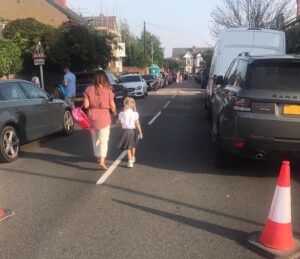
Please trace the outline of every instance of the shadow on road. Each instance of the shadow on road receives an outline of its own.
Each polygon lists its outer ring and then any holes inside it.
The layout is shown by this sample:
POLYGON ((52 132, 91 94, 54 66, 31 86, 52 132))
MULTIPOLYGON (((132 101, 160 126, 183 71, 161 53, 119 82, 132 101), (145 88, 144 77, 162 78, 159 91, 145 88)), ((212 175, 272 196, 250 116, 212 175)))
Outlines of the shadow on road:
POLYGON ((157 216, 162 217, 167 219, 199 229, 207 232, 213 234, 221 236, 234 241, 241 246, 242 244, 241 240, 245 237, 247 233, 242 231, 237 230, 222 226, 210 223, 204 221, 198 220, 164 211, 151 208, 135 204, 120 200, 113 199, 113 201, 126 206, 157 216))

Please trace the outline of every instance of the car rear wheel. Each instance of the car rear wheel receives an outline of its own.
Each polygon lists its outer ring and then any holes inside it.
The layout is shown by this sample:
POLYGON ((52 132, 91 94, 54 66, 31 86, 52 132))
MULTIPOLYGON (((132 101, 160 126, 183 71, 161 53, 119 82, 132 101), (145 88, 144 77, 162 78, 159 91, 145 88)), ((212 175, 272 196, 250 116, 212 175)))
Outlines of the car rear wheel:
POLYGON ((72 134, 74 129, 74 122, 73 117, 70 111, 68 110, 66 110, 64 114, 63 131, 62 130, 63 135, 68 136, 72 134))
POLYGON ((10 126, 5 126, 1 133, 0 159, 1 162, 11 162, 17 159, 19 154, 20 148, 20 141, 17 133, 14 127, 10 126))

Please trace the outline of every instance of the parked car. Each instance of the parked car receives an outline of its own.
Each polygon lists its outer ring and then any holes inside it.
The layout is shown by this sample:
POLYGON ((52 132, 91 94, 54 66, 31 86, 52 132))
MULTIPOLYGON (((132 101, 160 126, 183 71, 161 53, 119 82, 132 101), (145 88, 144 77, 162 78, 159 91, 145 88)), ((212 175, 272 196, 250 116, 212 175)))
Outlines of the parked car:
POLYGON ((0 162, 10 162, 16 160, 18 157, 20 149, 20 145, 60 131, 66 135, 71 135, 74 128, 74 123, 70 108, 65 101, 57 99, 53 99, 44 91, 32 83, 27 81, 19 80, 0 80, 0 162))
POLYGON ((165 80, 162 75, 161 73, 156 75, 159 83, 159 88, 163 88, 165 85, 165 80))
POLYGON ((148 95, 147 88, 147 84, 145 80, 138 74, 126 74, 128 75, 123 75, 120 77, 120 81, 128 91, 128 96, 137 97, 146 97, 144 96, 148 95))
MULTIPOLYGON (((82 105, 83 99, 83 94, 87 86, 91 85, 93 83, 95 75, 97 71, 92 71, 88 72, 85 72, 75 73, 76 77, 76 97, 75 102, 77 106, 78 106, 82 105)), ((118 80, 111 72, 104 70, 106 71, 104 71, 108 78, 110 84, 115 95, 115 102, 118 107, 123 105, 124 100, 127 96, 127 90, 118 80)))
POLYGON ((217 148, 217 160, 223 162, 227 152, 242 156, 258 159, 265 159, 281 152, 295 154, 300 154, 300 90, 299 86, 300 78, 300 57, 283 55, 284 56, 265 56, 257 57, 246 55, 241 55, 233 61, 225 75, 224 80, 220 81, 212 101, 212 127, 211 132, 212 138, 217 148))
POLYGON ((286 53, 285 34, 284 32, 280 31, 261 29, 233 28, 225 29, 220 35, 215 46, 211 65, 208 83, 206 89, 206 106, 209 110, 211 106, 211 100, 214 94, 215 89, 218 84, 214 81, 219 77, 224 76, 233 59, 237 57, 241 53, 248 52, 252 55, 282 55, 286 53))
POLYGON ((153 75, 149 74, 150 75, 144 75, 142 76, 143 78, 146 82, 148 86, 149 91, 150 90, 154 90, 155 92, 158 88, 159 81, 158 80, 156 76, 157 75, 153 75))

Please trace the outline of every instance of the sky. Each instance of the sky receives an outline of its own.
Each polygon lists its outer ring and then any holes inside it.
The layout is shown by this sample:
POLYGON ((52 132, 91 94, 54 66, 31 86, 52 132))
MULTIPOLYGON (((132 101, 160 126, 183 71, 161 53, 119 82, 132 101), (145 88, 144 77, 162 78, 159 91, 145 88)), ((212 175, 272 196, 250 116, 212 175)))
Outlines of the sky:
POLYGON ((210 15, 213 9, 222 0, 101 0, 67 0, 68 6, 75 11, 80 13, 84 16, 99 15, 101 12, 101 5, 104 15, 116 15, 119 20, 126 20, 130 26, 130 30, 138 37, 143 29, 143 22, 146 21, 146 30, 149 31, 159 37, 165 50, 165 56, 169 58, 172 54, 172 49, 178 47, 212 47, 215 39, 210 36, 211 19, 210 15))

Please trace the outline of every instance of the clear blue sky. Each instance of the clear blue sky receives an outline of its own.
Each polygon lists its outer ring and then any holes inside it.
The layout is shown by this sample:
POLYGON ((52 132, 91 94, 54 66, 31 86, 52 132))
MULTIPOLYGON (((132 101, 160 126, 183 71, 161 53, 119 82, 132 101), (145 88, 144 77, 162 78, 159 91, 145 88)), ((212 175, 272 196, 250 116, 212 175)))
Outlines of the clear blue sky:
MULTIPOLYGON (((210 35, 211 18, 210 15, 212 10, 220 0, 145 0, 102 0, 102 10, 105 15, 117 15, 118 19, 125 19, 129 23, 131 31, 136 35, 140 35, 143 25, 143 21, 149 23, 146 29, 159 37, 165 50, 166 57, 171 56, 173 47, 191 47, 194 45, 197 47, 213 46, 214 42, 210 35)), ((84 16, 95 15, 99 15, 101 11, 101 0, 67 0, 68 6, 78 12, 81 12, 84 16)))

